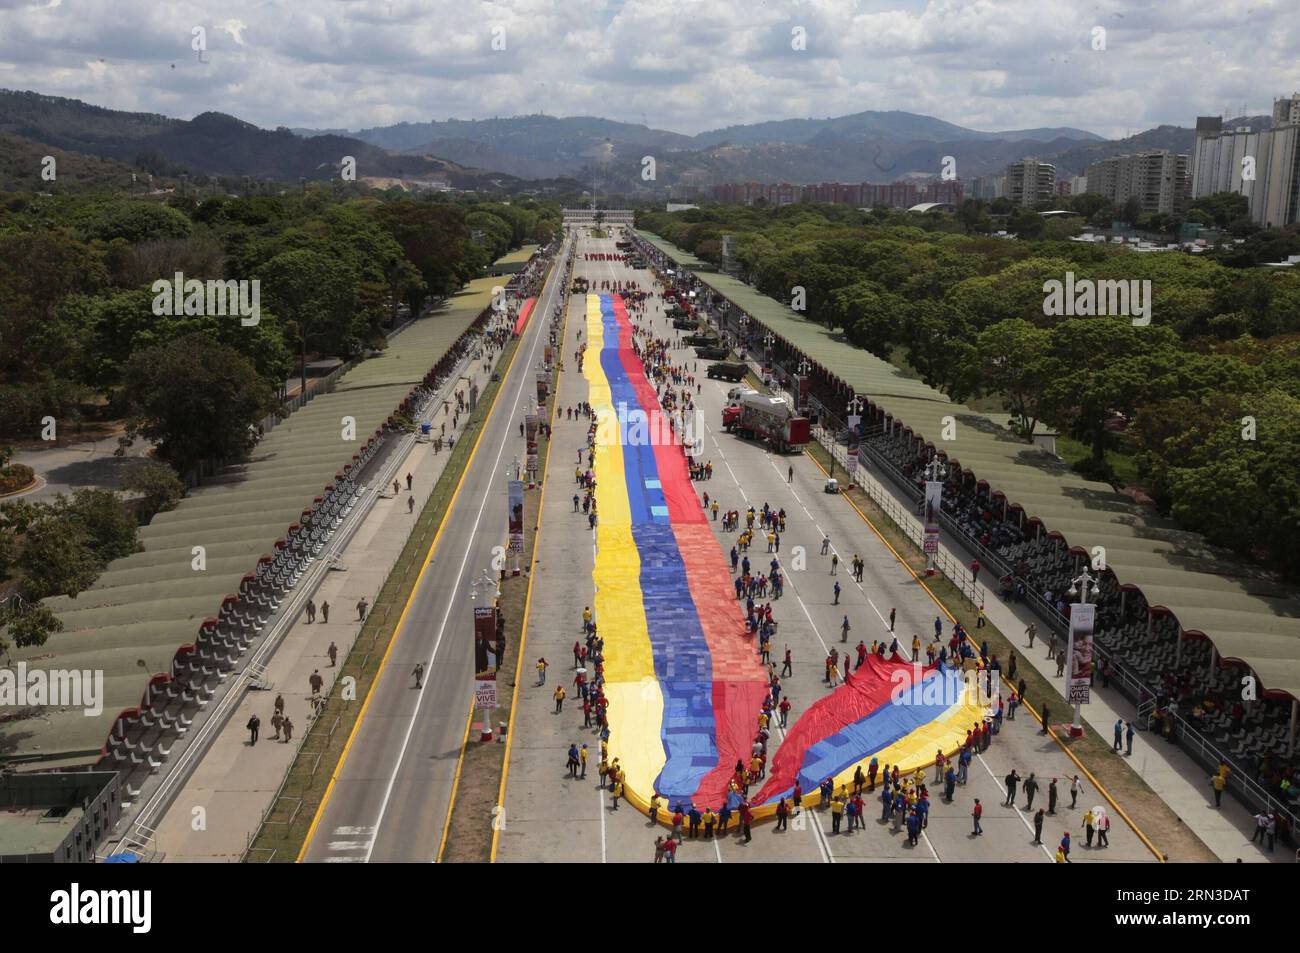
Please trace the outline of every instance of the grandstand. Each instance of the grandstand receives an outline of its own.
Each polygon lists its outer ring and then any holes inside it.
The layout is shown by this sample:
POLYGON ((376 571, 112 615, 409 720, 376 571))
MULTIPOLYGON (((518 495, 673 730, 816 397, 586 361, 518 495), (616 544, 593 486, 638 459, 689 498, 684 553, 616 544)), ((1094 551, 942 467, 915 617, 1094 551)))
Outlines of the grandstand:
POLYGON ((1098 546, 1104 548, 1105 568, 1094 600, 1098 607, 1096 639, 1100 654, 1111 661, 1115 682, 1133 699, 1147 724, 1177 740, 1210 768, 1221 758, 1235 765, 1233 789, 1254 807, 1267 803, 1281 810, 1285 824, 1296 821, 1296 804, 1290 795, 1300 774, 1295 748, 1300 680, 1300 604, 1286 587, 1101 483, 1084 479, 1054 456, 1010 433, 1002 422, 950 401, 941 393, 732 277, 711 271, 682 275, 680 267, 711 268, 658 237, 641 233, 642 251, 663 269, 674 267, 679 288, 697 291, 696 305, 758 353, 767 334, 773 334, 772 363, 777 376, 789 382, 801 361, 811 364, 809 390, 827 425, 838 432, 847 403, 856 395, 863 399, 862 454, 916 501, 922 496, 922 468, 936 456, 949 465, 942 523, 1001 578, 1002 597, 1022 600, 1059 632, 1067 628, 1070 583, 1098 546), (949 443, 934 440, 950 416, 956 423, 957 440, 949 443), (1258 701, 1242 700, 1242 676, 1256 679, 1258 701))
POLYGON ((46 600, 65 626, 42 646, 12 651, 13 663, 104 672, 103 713, 90 718, 80 709, 47 710, 9 721, 0 730, 0 749, 5 759, 28 771, 96 765, 145 774, 158 770, 199 709, 207 705, 276 608, 360 496, 359 474, 382 447, 397 413, 415 415, 470 346, 476 327, 488 319, 495 277, 474 281, 431 315, 411 323, 392 338, 383 354, 349 367, 333 385, 275 427, 253 447, 245 461, 231 465, 139 531, 144 550, 111 563, 91 588, 74 597, 46 600), (341 439, 344 417, 355 418, 355 443, 341 439), (206 569, 192 569, 196 545, 205 549, 206 569))

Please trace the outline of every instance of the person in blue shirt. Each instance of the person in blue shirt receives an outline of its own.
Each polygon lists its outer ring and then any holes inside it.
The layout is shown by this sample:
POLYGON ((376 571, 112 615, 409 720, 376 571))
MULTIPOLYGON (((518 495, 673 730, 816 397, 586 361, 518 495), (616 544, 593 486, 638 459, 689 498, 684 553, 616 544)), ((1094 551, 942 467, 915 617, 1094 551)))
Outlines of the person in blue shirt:
POLYGON ((882 793, 880 797, 882 807, 881 822, 883 823, 888 821, 890 813, 892 809, 894 798, 887 782, 882 789, 882 793))
POLYGON ((969 765, 971 760, 971 754, 969 749, 963 748, 958 760, 958 782, 964 785, 967 783, 969 765))
POLYGON ((913 810, 909 814, 907 818, 908 843, 914 847, 918 843, 921 829, 921 820, 917 811, 913 810))
POLYGON ((956 773, 950 764, 945 774, 944 785, 944 800, 949 803, 953 802, 956 782, 956 773))

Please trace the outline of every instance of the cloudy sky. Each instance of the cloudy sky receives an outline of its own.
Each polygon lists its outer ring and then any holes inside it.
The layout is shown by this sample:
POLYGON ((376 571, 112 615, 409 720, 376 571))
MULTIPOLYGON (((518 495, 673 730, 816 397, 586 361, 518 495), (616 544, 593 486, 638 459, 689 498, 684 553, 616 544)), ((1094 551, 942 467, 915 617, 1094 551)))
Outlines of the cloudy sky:
POLYGON ((767 119, 836 116, 868 109, 912 111, 985 131, 1068 124, 1113 137, 1167 122, 1190 126, 1197 114, 1268 112, 1273 96, 1300 90, 1300 23, 1295 0, 649 0, 226 0, 0 0, 0 86, 77 98, 103 106, 186 118, 213 109, 265 126, 358 128, 395 122, 535 113, 603 116, 687 133, 767 119))

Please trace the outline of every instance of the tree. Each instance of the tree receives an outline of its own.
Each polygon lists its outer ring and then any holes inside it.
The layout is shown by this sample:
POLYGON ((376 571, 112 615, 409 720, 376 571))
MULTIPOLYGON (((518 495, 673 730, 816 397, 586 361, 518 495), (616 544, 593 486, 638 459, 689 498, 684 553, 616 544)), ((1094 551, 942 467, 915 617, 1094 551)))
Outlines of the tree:
POLYGON ((46 642, 49 634, 63 630, 63 624, 49 608, 37 601, 22 600, 0 607, 0 653, 6 653, 12 644, 19 647, 40 646, 46 642))
POLYGON ((184 494, 185 488, 184 484, 174 469, 165 463, 155 460, 147 460, 131 471, 123 481, 123 489, 143 496, 142 510, 144 522, 148 522, 160 511, 172 508, 184 494))
POLYGON ((273 310, 288 323, 289 329, 300 344, 302 389, 306 391, 306 361, 309 344, 325 352, 350 357, 359 346, 361 329, 356 310, 356 288, 348 275, 340 270, 336 262, 316 251, 300 249, 279 254, 261 266, 258 273, 263 285, 263 294, 273 310))
POLYGON ((115 491, 104 489, 81 489, 65 504, 61 496, 55 508, 56 515, 67 519, 84 530, 89 548, 101 566, 140 550, 137 521, 126 509, 121 498, 115 491))
POLYGON ((16 563, 23 573, 22 592, 29 598, 38 600, 55 595, 75 596, 94 582, 103 566, 91 548, 92 541, 83 526, 50 511, 28 528, 24 538, 23 550, 16 563))
POLYGON ((124 395, 129 411, 128 438, 143 435, 157 443, 157 455, 183 473, 208 460, 234 459, 242 455, 249 445, 249 428, 277 408, 273 392, 247 359, 203 333, 195 333, 133 354, 124 374, 124 395))
POLYGON ((1021 319, 1012 319, 995 324, 980 333, 974 353, 982 386, 986 392, 1001 395, 1004 406, 1019 422, 1015 429, 1026 439, 1032 438, 1038 419, 1038 398, 1047 382, 1050 369, 1048 359, 1052 333, 1021 319))

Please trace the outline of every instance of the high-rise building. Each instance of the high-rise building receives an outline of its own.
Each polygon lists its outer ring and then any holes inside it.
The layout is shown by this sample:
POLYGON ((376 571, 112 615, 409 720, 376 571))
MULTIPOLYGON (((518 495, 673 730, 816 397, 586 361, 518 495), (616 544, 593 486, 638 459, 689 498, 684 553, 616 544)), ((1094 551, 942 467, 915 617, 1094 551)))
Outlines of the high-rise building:
POLYGON ((1082 176, 1075 176, 1070 179, 1070 194, 1075 195, 1084 194, 1087 190, 1087 175, 1082 176))
POLYGON ((1056 169, 1054 165, 1031 156, 1007 165, 1005 176, 1005 196, 1014 203, 1026 206, 1031 206, 1040 201, 1052 198, 1055 194, 1056 169))
POLYGON ((1165 149, 1109 157, 1087 166, 1087 193, 1100 195, 1118 207, 1136 198, 1145 214, 1181 215, 1186 209, 1190 185, 1188 156, 1174 154, 1165 149))
POLYGON ((1234 192, 1248 198, 1251 220, 1265 227, 1278 227, 1296 223, 1300 209, 1300 93, 1274 102, 1272 130, 1254 132, 1245 126, 1225 130, 1219 117, 1198 117, 1192 163, 1191 197, 1195 199, 1221 192, 1234 192))

